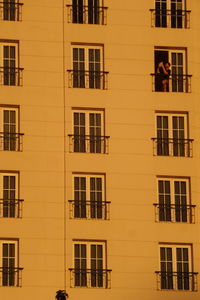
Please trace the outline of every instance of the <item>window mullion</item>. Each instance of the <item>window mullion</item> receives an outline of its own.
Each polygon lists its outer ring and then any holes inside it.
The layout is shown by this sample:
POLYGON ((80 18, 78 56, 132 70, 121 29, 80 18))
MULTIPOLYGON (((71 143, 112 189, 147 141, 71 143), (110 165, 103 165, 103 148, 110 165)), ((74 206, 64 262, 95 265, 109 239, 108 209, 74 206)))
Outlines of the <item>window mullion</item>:
POLYGON ((86 176, 86 202, 87 200, 86 207, 86 215, 89 219, 91 214, 90 209, 90 200, 91 202, 90 195, 90 180, 91 176, 86 176))
POLYGON ((0 244, 0 267, 2 267, 2 263, 3 251, 3 241, 1 241, 0 244))
POLYGON ((187 118, 184 114, 183 118, 184 116, 184 131, 185 139, 188 139, 189 137, 189 130, 187 122, 187 118))
POLYGON ((4 174, 0 173, 0 200, 4 199, 3 198, 3 175, 4 174))
POLYGON ((171 27, 171 0, 167 0, 167 13, 166 11, 167 15, 167 27, 171 27))
MULTIPOLYGON (((86 256, 87 254, 86 261, 87 261, 86 264, 86 269, 91 269, 91 243, 87 243, 86 247, 87 246, 86 250, 87 248, 86 252, 87 250, 86 254, 87 252, 86 256)), ((91 287, 91 271, 89 271, 91 270, 87 271, 87 286, 90 287, 91 287)))
MULTIPOLYGON (((4 108, 0 108, 0 132, 3 132, 3 120, 4 108)), ((1 143, 2 143, 1 139, 0 142, 1 143)))
POLYGON ((85 67, 86 71, 89 71, 89 47, 86 47, 85 50, 85 66, 86 68, 85 67))
POLYGON ((173 289, 177 289, 177 275, 176 277, 177 273, 176 274, 177 270, 177 262, 176 253, 176 249, 177 247, 175 246, 170 247, 172 248, 172 266, 173 270, 172 268, 173 272, 173 289))
MULTIPOLYGON (((86 152, 90 152, 90 130, 89 115, 90 115, 89 112, 85 112, 85 129, 86 141, 85 139, 86 147, 86 152)), ((87 75, 86 77, 88 77, 87 75)))
POLYGON ((170 139, 173 139, 173 119, 172 115, 168 115, 168 134, 170 139))

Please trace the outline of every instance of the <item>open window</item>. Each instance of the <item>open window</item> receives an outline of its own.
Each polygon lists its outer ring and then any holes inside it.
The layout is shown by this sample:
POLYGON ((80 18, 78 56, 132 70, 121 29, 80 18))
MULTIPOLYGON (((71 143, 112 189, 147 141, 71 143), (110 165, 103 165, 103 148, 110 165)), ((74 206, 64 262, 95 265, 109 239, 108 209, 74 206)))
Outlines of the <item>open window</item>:
POLYGON ((169 47, 157 48, 156 46, 154 53, 154 74, 152 74, 155 80, 153 82, 153 90, 157 92, 191 92, 191 75, 188 75, 187 64, 187 54, 186 49, 180 48, 167 48, 169 47))

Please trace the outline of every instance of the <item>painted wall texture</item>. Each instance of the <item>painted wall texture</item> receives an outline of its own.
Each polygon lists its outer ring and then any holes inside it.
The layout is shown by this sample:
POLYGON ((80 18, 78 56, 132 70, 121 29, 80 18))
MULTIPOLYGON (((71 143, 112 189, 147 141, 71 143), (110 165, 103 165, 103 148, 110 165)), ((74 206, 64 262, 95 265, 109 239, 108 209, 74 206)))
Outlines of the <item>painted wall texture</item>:
POLYGON ((126 299, 149 300, 190 300, 199 299, 200 245, 200 213, 199 209, 200 197, 200 99, 200 46, 199 42, 200 18, 200 0, 124 0, 62 0, 24 0, 23 3, 8 1, 0 4, 0 189, 0 298, 6 300, 53 300, 59 289, 66 290, 71 300, 117 300, 126 299), (170 61, 170 74, 166 74, 165 65, 170 61), (166 80, 167 91, 163 91, 163 80, 166 80))

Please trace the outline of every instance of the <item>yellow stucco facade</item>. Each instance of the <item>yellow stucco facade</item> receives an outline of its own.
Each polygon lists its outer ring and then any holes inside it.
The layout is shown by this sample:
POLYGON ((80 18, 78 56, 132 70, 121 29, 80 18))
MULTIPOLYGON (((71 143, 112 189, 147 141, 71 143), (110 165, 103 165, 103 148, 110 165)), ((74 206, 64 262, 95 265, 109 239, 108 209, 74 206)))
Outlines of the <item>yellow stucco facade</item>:
POLYGON ((0 184, 0 300, 53 300, 58 290, 66 290, 71 300, 133 300, 192 300, 200 298, 200 234, 200 171, 198 166, 200 161, 200 106, 199 102, 200 88, 200 45, 199 41, 200 19, 200 0, 124 0, 75 1, 69 0, 24 0, 23 3, 11 2, 0 3, 0 184), (158 82, 162 72, 157 70, 169 60, 171 73, 167 78, 167 92, 163 92, 163 80, 159 91, 158 82))

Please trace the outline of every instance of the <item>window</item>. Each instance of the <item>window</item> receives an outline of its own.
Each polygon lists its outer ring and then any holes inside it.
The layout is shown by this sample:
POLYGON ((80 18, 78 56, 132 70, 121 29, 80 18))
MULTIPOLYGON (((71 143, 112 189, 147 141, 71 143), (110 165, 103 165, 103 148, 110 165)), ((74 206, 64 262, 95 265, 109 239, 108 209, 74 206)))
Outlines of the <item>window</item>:
POLYGON ((103 67, 103 46, 96 46, 92 45, 90 46, 76 45, 72 46, 72 58, 73 56, 72 70, 68 70, 69 73, 70 87, 77 88, 103 89, 107 89, 106 88, 107 79, 106 78, 107 72, 104 72, 103 67))
POLYGON ((169 114, 160 112, 156 114, 156 124, 157 138, 153 138, 154 146, 154 155, 169 156, 192 157, 192 141, 194 140, 188 138, 189 133, 188 132, 188 121, 187 114, 181 114, 173 113, 169 114))
POLYGON ((154 204, 156 208, 156 220, 161 222, 162 221, 175 222, 194 223, 194 205, 191 205, 191 201, 189 193, 190 188, 189 187, 189 178, 165 178, 161 177, 157 179, 158 197, 158 203, 154 204))
POLYGON ((106 246, 105 242, 89 241, 91 242, 82 241, 74 242, 73 248, 74 258, 74 268, 70 269, 72 277, 71 286, 76 287, 82 287, 103 288, 109 288, 110 278, 110 270, 107 269, 106 264, 106 246))
POLYGON ((76 218, 83 219, 81 218, 92 219, 109 219, 109 206, 110 202, 105 201, 105 180, 104 175, 98 174, 73 174, 73 186, 74 194, 73 196, 74 200, 69 200, 70 206, 70 214, 71 218, 76 218))
POLYGON ((10 42, 2 42, 4 43, 0 43, 0 66, 1 74, 0 83, 1 85, 10 86, 14 86, 21 85, 22 83, 22 71, 23 69, 18 67, 19 63, 18 59, 19 53, 19 47, 18 43, 10 42))
POLYGON ((3 0, 3 2, 1 2, 1 15, 3 20, 8 21, 21 21, 22 9, 22 3, 19 3, 19 0, 3 0))
POLYGON ((19 183, 19 175, 20 174, 12 172, 14 173, 0 173, 0 217, 7 218, 16 218, 21 217, 22 204, 22 200, 19 199, 19 187, 18 189, 19 183))
POLYGON ((160 49, 156 48, 154 55, 154 59, 155 73, 150 75, 154 77, 153 86, 153 91, 160 92, 191 92, 191 75, 188 76, 186 60, 187 62, 186 53, 186 49, 176 48, 171 49, 166 47, 167 48, 160 49))
POLYGON ((0 285, 3 286, 21 286, 21 274, 22 268, 19 268, 18 263, 18 241, 14 240, 0 240, 0 285))
POLYGON ((94 153, 107 153, 108 149, 108 136, 105 136, 104 129, 104 111, 96 110, 95 111, 91 110, 85 111, 81 110, 73 111, 73 130, 74 134, 70 135, 70 152, 94 153))
POLYGON ((95 24, 106 25, 107 13, 107 7, 103 7, 103 0, 72 0, 72 5, 67 5, 68 9, 68 22, 70 23, 91 24, 95 24))
POLYGON ((193 272, 192 267, 192 260, 191 245, 178 245, 164 244, 160 246, 160 271, 156 272, 158 277, 158 288, 162 290, 176 290, 193 291, 197 291, 197 283, 196 281, 197 273, 193 272))
POLYGON ((190 10, 186 10, 186 0, 155 0, 155 9, 151 9, 152 15, 152 25, 156 27, 160 27, 167 28, 165 27, 176 28, 189 28, 190 24, 190 10))
POLYGON ((21 151, 22 149, 22 142, 23 134, 19 132, 19 121, 18 123, 19 115, 19 109, 16 107, 10 107, 0 106, 0 150, 9 151, 21 151))

